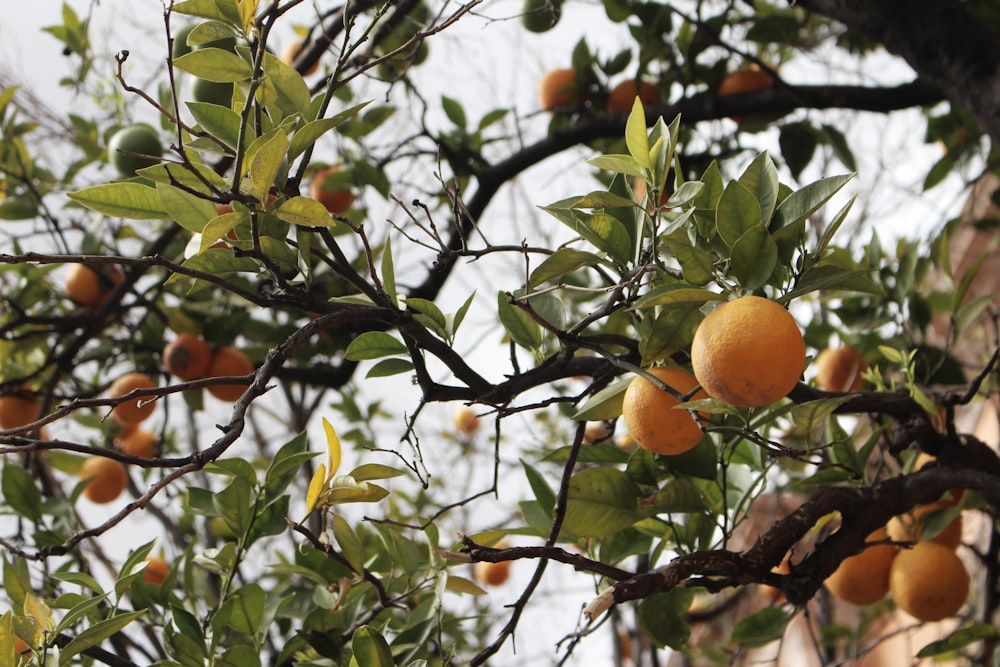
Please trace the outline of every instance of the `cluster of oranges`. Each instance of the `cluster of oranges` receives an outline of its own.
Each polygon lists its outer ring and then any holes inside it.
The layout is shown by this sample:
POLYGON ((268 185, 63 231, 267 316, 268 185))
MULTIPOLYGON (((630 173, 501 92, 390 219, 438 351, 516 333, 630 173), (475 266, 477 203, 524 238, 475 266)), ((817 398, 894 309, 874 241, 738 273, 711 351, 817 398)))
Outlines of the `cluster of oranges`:
MULTIPOLYGON (((967 601, 970 585, 969 575, 956 550, 961 543, 963 522, 960 512, 936 535, 922 540, 931 516, 939 512, 954 513, 963 492, 953 489, 937 502, 915 508, 912 512, 893 518, 885 527, 872 534, 867 541, 878 543, 843 561, 838 568, 825 582, 826 587, 835 597, 856 605, 872 604, 890 594, 898 607, 920 621, 937 621, 955 615, 967 601), (909 549, 897 549, 896 543, 916 543, 909 549)), ((934 458, 922 453, 914 464, 918 469, 934 458)))
MULTIPOLYGON (((539 83, 539 100, 542 108, 549 111, 573 107, 587 102, 589 98, 588 92, 579 80, 577 72, 574 68, 558 68, 544 73, 539 83)), ((620 113, 630 111, 637 96, 646 106, 659 104, 661 100, 659 89, 651 83, 634 78, 623 81, 611 88, 607 97, 606 108, 608 113, 620 113)), ((721 97, 767 89, 773 86, 774 81, 771 74, 755 64, 728 73, 722 80, 716 94, 721 97)), ((732 117, 738 123, 742 123, 744 119, 740 117, 732 117)))
MULTIPOLYGON (((169 373, 184 381, 231 376, 244 376, 252 374, 255 370, 254 365, 246 354, 232 346, 224 346, 213 351, 206 341, 200 337, 189 333, 182 333, 164 346, 163 355, 164 366, 169 373)), ((235 402, 244 394, 246 384, 209 384, 206 389, 217 399, 228 402, 235 402)))
MULTIPOLYGON (((567 108, 585 103, 589 98, 589 93, 579 81, 576 70, 572 68, 558 68, 545 73, 539 83, 539 100, 542 108, 549 111, 567 108)), ((643 80, 633 78, 622 81, 609 91, 606 103, 606 111, 611 114, 625 112, 631 110, 634 100, 638 96, 645 105, 657 105, 660 101, 660 93, 656 86, 643 80)))
POLYGON ((805 366, 806 350, 802 334, 790 313, 777 302, 758 296, 744 296, 719 306, 702 321, 695 333, 691 346, 692 373, 680 367, 664 366, 651 369, 649 373, 672 390, 666 391, 644 377, 638 376, 629 384, 623 399, 623 419, 629 432, 640 447, 659 454, 672 455, 682 454, 695 447, 703 436, 700 426, 688 411, 674 409, 682 400, 696 400, 710 397, 734 406, 753 407, 768 405, 787 395, 797 384, 805 366))

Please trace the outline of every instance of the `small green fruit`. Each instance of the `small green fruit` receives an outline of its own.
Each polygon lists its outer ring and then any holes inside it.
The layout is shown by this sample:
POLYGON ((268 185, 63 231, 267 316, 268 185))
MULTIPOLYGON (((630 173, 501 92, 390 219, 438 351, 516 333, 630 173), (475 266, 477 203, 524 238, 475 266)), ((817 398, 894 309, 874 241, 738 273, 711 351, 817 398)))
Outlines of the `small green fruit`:
POLYGON ((233 90, 233 83, 221 83, 199 78, 193 78, 191 86, 191 93, 192 97, 195 101, 218 105, 230 108, 232 104, 233 90))
POLYGON ((172 58, 176 59, 192 51, 192 47, 187 44, 187 40, 188 36, 196 26, 196 24, 189 24, 182 27, 172 35, 173 40, 172 53, 172 58))
POLYGON ((521 17, 522 24, 529 32, 542 33, 546 32, 555 26, 561 17, 561 0, 525 0, 523 6, 521 17))
POLYGON ((109 140, 108 149, 109 161, 123 177, 133 177, 139 169, 158 164, 163 153, 163 147, 156 131, 148 125, 131 125, 118 130, 109 140))

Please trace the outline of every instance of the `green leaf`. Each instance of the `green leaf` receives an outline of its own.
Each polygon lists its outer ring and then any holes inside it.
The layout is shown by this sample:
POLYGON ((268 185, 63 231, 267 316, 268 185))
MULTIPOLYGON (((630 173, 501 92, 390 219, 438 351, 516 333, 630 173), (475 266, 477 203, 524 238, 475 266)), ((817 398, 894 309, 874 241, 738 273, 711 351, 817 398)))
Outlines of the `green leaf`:
POLYGON ((625 140, 631 156, 642 168, 650 169, 652 165, 649 155, 649 148, 645 115, 641 101, 637 97, 627 120, 625 131, 625 140))
POLYGON ((768 607, 748 617, 742 619, 736 624, 731 637, 733 643, 752 647, 765 645, 781 637, 789 620, 789 614, 778 607, 768 607))
POLYGON ((380 464, 364 464, 355 468, 349 475, 358 481, 388 479, 404 475, 405 471, 393 467, 380 464))
POLYGON ((332 516, 334 536, 341 550, 341 552, 347 560, 354 572, 360 574, 364 574, 364 549, 362 544, 352 529, 349 523, 339 513, 332 516))
POLYGON ((974 623, 957 629, 944 639, 932 642, 923 647, 917 654, 916 658, 926 658, 956 651, 973 643, 985 640, 1000 638, 1000 630, 992 624, 974 623))
POLYGON ((308 114, 310 104, 310 94, 308 86, 299 72, 276 56, 265 51, 263 65, 265 76, 259 91, 260 99, 268 100, 268 107, 276 106, 286 117, 295 114, 308 114))
POLYGON ((659 286, 651 290, 638 299, 630 309, 639 310, 659 306, 686 303, 694 303, 701 305, 710 301, 725 301, 725 296, 721 294, 700 288, 691 287, 683 283, 667 283, 659 286))
POLYGON ((388 496, 388 491, 380 486, 366 482, 358 482, 348 475, 343 475, 335 478, 328 496, 330 504, 361 502, 376 502, 388 496))
POLYGON ((617 195, 611 192, 601 190, 592 192, 579 198, 572 204, 572 208, 585 209, 599 209, 619 207, 632 207, 636 206, 635 200, 617 195))
POLYGON ((542 341, 542 333, 540 325, 526 312, 521 308, 511 303, 511 294, 500 291, 497 298, 498 315, 501 322, 514 342, 530 350, 535 350, 541 347, 542 341))
POLYGON ((98 645, 134 621, 145 615, 146 611, 125 612, 120 613, 110 618, 99 621, 85 628, 60 649, 59 656, 59 665, 70 664, 72 658, 86 650, 98 645))
POLYGON ((25 468, 8 460, 3 468, 0 486, 4 498, 14 512, 31 521, 37 521, 41 519, 44 511, 41 493, 32 477, 25 468))
POLYGON ((563 529, 581 537, 604 537, 631 526, 638 518, 635 511, 640 490, 627 474, 616 468, 583 468, 572 476, 569 483, 566 513, 563 524, 563 529))
POLYGON ((297 435, 280 447, 272 459, 265 474, 264 487, 267 500, 273 500, 282 494, 297 474, 302 465, 316 455, 308 450, 308 441, 304 432, 297 435))
POLYGON ((856 161, 845 136, 838 128, 830 125, 824 124, 821 129, 826 138, 826 142, 830 145, 836 156, 844 165, 849 170, 853 172, 857 171, 856 161))
POLYGON ((366 374, 365 378, 370 378, 387 377, 412 371, 414 367, 412 362, 408 359, 396 358, 388 358, 380 361, 373 365, 371 369, 366 374))
POLYGON ((599 169, 641 178, 645 177, 646 171, 635 158, 627 155, 604 155, 591 158, 585 162, 599 169))
POLYGON ((334 227, 337 223, 324 206, 312 198, 301 196, 296 196, 282 202, 275 211, 275 215, 281 220, 288 223, 305 227, 334 227))
POLYGON ((184 0, 173 5, 172 11, 177 13, 200 17, 235 24, 239 23, 241 18, 235 2, 231 0, 184 0))
POLYGON ((622 414, 622 406, 624 394, 632 380, 626 379, 614 383, 604 388, 589 398, 571 417, 574 421, 598 421, 614 419, 622 414))
POLYGON ((673 233, 663 238, 663 242, 666 249, 680 265, 685 280, 693 285, 705 285, 715 277, 714 264, 711 255, 703 249, 693 244, 690 239, 686 229, 679 229, 673 233))
POLYGON ((263 621, 266 599, 263 589, 257 583, 247 583, 236 590, 228 597, 219 612, 226 620, 226 625, 239 633, 253 637, 258 635, 263 630, 261 626, 263 621))
POLYGON ((552 516, 556 500, 556 494, 543 475, 526 461, 521 458, 521 463, 530 486, 540 507, 550 516, 552 516))
POLYGON ((773 213, 777 202, 779 186, 779 180, 776 168, 770 156, 766 151, 758 155, 738 178, 739 183, 748 189, 754 196, 758 203, 761 214, 760 221, 766 225, 773 213))
POLYGON ((192 232, 201 233, 209 220, 219 216, 212 202, 175 187, 160 183, 156 183, 156 189, 163 206, 167 212, 168 216, 184 228, 192 232))
POLYGON ((767 283, 777 264, 778 258, 778 248, 774 241, 763 224, 759 223, 745 232, 732 247, 731 256, 733 272, 743 287, 748 290, 755 290, 767 283))
POLYGON ((327 132, 356 116, 369 102, 365 102, 349 108, 329 118, 318 119, 306 123, 292 135, 288 151, 288 160, 292 161, 301 154, 327 132))
POLYGON ((810 184, 786 197, 777 207, 771 225, 771 229, 776 229, 802 222, 822 206, 851 179, 853 175, 844 175, 824 178, 810 184))
POLYGON ((213 505, 219 515, 234 534, 241 535, 245 533, 253 518, 253 489, 248 481, 242 477, 235 477, 227 487, 213 496, 213 505))
POLYGON ((185 103, 200 126, 217 139, 234 151, 238 148, 240 128, 242 123, 239 115, 227 107, 205 102, 189 101, 185 103))
POLYGON ((249 159, 249 169, 248 174, 241 184, 241 189, 251 195, 260 202, 265 202, 270 191, 276 180, 287 152, 288 142, 287 136, 282 131, 274 131, 255 140, 247 150, 247 155, 249 159))
POLYGON ((369 360, 383 357, 408 354, 408 349, 401 341, 384 332, 373 331, 364 333, 352 340, 344 354, 346 359, 353 361, 369 360))
POLYGON ((647 366, 670 356, 689 345, 693 339, 696 328, 704 318, 701 308, 702 301, 683 302, 660 307, 654 319, 643 321, 640 351, 643 366, 647 366))
POLYGON ((674 589, 667 592, 655 593, 643 599, 638 610, 638 623, 644 634, 660 648, 665 646, 679 650, 683 648, 690 633, 690 627, 683 617, 693 600, 694 592, 689 589, 674 589))
POLYGON ((251 65, 233 52, 215 47, 207 47, 192 51, 172 61, 175 67, 198 78, 218 83, 231 83, 240 82, 250 79, 253 73, 251 65))
POLYGON ((395 667, 395 663, 388 644, 379 632, 367 625, 363 625, 355 631, 352 640, 353 658, 357 661, 358 667, 395 667))
POLYGON ((761 225, 762 214, 760 204, 754 194, 746 187, 737 181, 731 181, 726 187, 718 203, 716 211, 716 228, 721 239, 728 247, 732 248, 748 230, 761 225))
POLYGON ((441 103, 442 109, 449 120, 458 128, 465 130, 467 123, 467 119, 462 105, 456 100, 447 96, 441 95, 441 103))
POLYGON ((529 280, 529 287, 536 287, 544 283, 561 277, 586 266, 592 266, 600 264, 604 261, 597 255, 593 253, 569 248, 561 248, 547 258, 532 271, 529 280))
POLYGON ((169 216, 156 190, 149 186, 133 182, 114 182, 90 187, 67 194, 70 199, 83 206, 102 214, 130 219, 165 219, 169 216))
POLYGON ((818 143, 815 129, 807 122, 798 122, 785 125, 780 128, 779 143, 781 150, 781 155, 794 178, 798 179, 805 168, 812 159, 818 143))
POLYGON ((705 437, 692 449, 685 453, 673 456, 662 457, 660 461, 672 472, 678 475, 686 475, 712 481, 716 480, 716 474, 719 456, 714 441, 709 437, 705 437))

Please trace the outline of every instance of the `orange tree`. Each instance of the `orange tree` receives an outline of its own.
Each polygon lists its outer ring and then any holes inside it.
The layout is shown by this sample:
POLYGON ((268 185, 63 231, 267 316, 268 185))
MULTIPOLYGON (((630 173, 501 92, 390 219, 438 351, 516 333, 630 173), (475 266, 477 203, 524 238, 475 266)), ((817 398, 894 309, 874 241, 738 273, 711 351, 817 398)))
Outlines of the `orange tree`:
MULTIPOLYGON (((573 104, 542 115, 502 107, 470 120, 471 102, 452 90, 432 101, 417 82, 455 78, 433 70, 437 36, 494 14, 489 4, 321 2, 296 30, 303 46, 289 65, 270 47, 302 2, 168 1, 157 28, 162 55, 134 77, 124 48, 108 63, 70 6, 49 33, 62 41, 76 69, 63 83, 93 94, 94 109, 43 115, 23 86, 0 92, 0 217, 4 218, 0 310, 3 596, 1 664, 197 665, 484 664, 511 644, 545 591, 573 614, 545 622, 552 660, 581 661, 602 641, 619 659, 657 665, 661 649, 701 664, 749 661, 804 617, 815 656, 833 664, 877 648, 897 590, 923 618, 953 617, 939 641, 917 649, 981 664, 995 660, 1000 538, 994 523, 1000 465, 992 448, 958 426, 955 413, 995 399, 997 344, 990 294, 970 296, 979 260, 960 270, 949 255, 950 224, 929 244, 906 238, 887 251, 874 233, 862 247, 837 231, 857 224, 845 192, 856 164, 845 134, 816 111, 926 109, 926 138, 946 146, 924 181, 929 190, 953 172, 996 168, 999 19, 991 2, 803 0, 794 5, 605 1, 607 21, 629 26, 623 50, 608 57, 581 40, 562 66, 573 66, 580 91, 573 104), (703 319, 723 303, 749 296, 790 311, 804 338, 787 326, 778 345, 751 312, 728 329, 739 349, 702 351, 713 359, 739 359, 750 387, 779 367, 803 374, 786 395, 753 394, 736 406, 700 395, 684 407, 703 436, 681 455, 660 455, 631 443, 620 419, 626 388, 640 376, 680 404, 696 392, 663 384, 660 365, 691 369, 690 346, 703 319), (892 569, 890 593, 838 624, 824 581, 895 516, 940 501, 918 538, 930 540, 961 513, 982 527, 949 556, 948 600, 921 598, 929 567, 892 569), (497 199, 527 169, 570 149, 582 149, 596 182, 543 207, 520 240, 497 199), (803 57, 861 63, 877 55, 917 72, 907 84, 797 82, 783 77, 803 57), (869 370, 860 391, 842 394, 812 387, 808 359, 837 343, 859 349, 869 370), (204 340, 219 363, 183 382, 166 371, 164 345, 186 333, 204 340), (125 465, 124 491, 98 506, 88 500, 86 463, 96 457, 125 465), (607 96, 622 77, 655 82, 660 103, 609 115, 607 96), (752 64, 770 75, 768 88, 720 97, 714 94, 726 73, 752 64), (116 448, 139 425, 114 409, 121 404, 157 436, 154 457, 116 448), (97 299, 70 301, 62 284, 73 267, 87 267, 97 299), (316 173, 345 206, 335 212, 306 194, 316 173), (475 580, 470 564, 511 562, 510 577, 475 580), (475 409, 477 426, 453 430, 450 413, 461 405, 475 409), (776 152, 750 151, 757 128, 778 139, 776 152), (776 591, 769 604, 744 609, 757 584, 776 591), (969 599, 956 600, 966 570, 975 579, 969 599), (142 568, 163 555, 170 565, 148 578, 142 568), (150 379, 109 395, 119 377, 150 379), (914 465, 919 451, 937 457, 932 465, 914 465)), ((525 3, 525 28, 535 33, 574 25, 575 3, 525 3)), ((875 545, 910 550, 917 538, 875 545)), ((730 382, 723 363, 710 384, 730 382)))

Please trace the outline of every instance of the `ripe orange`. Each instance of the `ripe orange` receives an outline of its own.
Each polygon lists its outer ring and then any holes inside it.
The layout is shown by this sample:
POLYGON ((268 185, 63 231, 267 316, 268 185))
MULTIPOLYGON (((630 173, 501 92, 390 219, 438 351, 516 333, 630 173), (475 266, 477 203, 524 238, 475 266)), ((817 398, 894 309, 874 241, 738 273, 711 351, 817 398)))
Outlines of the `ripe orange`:
POLYGON ((335 165, 316 172, 310 185, 310 197, 319 202, 331 213, 338 216, 349 210, 354 200, 354 196, 350 190, 334 190, 328 189, 324 182, 327 177, 339 171, 339 166, 335 165))
POLYGON ((29 424, 38 418, 41 405, 42 404, 35 393, 19 387, 14 387, 9 394, 0 395, 0 429, 9 429, 18 428, 29 424))
MULTIPOLYGON (((823 582, 831 594, 840 599, 855 605, 861 606, 871 604, 881 599, 888 593, 891 568, 897 551, 893 545, 882 544, 867 547, 861 552, 842 561, 838 568, 823 582)), ((881 541, 887 538, 886 529, 881 529, 869 535, 866 542, 881 541)))
POLYGON ((801 333, 791 314, 778 303, 758 296, 744 296, 719 306, 702 321, 695 333, 691 346, 692 365, 697 380, 710 396, 733 406, 756 407, 770 404, 785 396, 796 386, 805 366, 805 344, 801 333))
POLYGON ((114 289, 123 279, 123 273, 118 267, 111 265, 99 265, 89 266, 84 264, 76 263, 69 267, 65 284, 65 295, 78 305, 88 308, 96 308, 102 305, 114 289))
POLYGON ((163 559, 157 556, 150 556, 146 558, 147 565, 143 572, 143 578, 144 582, 158 585, 163 583, 169 573, 170 568, 168 563, 163 559))
POLYGON ((156 456, 157 448, 157 435, 151 431, 141 428, 136 425, 131 425, 122 434, 115 439, 116 446, 124 453, 144 458, 152 458, 156 456))
POLYGON ((453 413, 453 423, 456 430, 463 435, 471 435, 479 429, 481 424, 478 416, 475 410, 468 406, 461 406, 453 413))
MULTIPOLYGON (((753 64, 730 73, 724 77, 717 91, 719 97, 770 88, 774 84, 771 75, 764 71, 756 64, 753 64)), ((741 116, 735 116, 730 118, 739 124, 745 119, 741 116)))
POLYGON ((482 561, 477 561, 474 566, 474 577, 479 583, 489 586, 500 586, 508 580, 510 573, 511 561, 490 562, 482 561))
POLYGON ((606 107, 609 114, 631 111, 636 97, 638 96, 642 103, 647 106, 659 104, 660 100, 659 90, 652 84, 643 80, 637 83, 635 79, 629 79, 618 84, 610 91, 606 107))
MULTIPOLYGON (((255 369, 253 364, 243 352, 231 346, 225 346, 215 351, 205 377, 244 376, 254 373, 255 369)), ((247 388, 246 384, 216 384, 207 386, 208 391, 219 400, 230 402, 235 402, 241 397, 247 388)))
POLYGON ((838 348, 828 348, 821 351, 815 360, 816 370, 816 384, 821 388, 827 391, 848 392, 858 391, 864 384, 862 374, 867 366, 860 352, 849 346, 843 346, 838 348))
POLYGON ((600 442, 608 438, 609 434, 609 429, 607 423, 602 421, 591 421, 586 424, 583 438, 583 442, 590 444, 600 442))
POLYGON ((14 651, 18 654, 26 654, 31 651, 31 647, 22 639, 18 636, 14 635, 14 651))
POLYGON ((111 502, 118 498, 129 482, 126 468, 122 463, 102 456, 91 456, 85 460, 78 473, 81 481, 89 480, 83 490, 83 496, 94 503, 102 504, 111 502))
POLYGON ((189 333, 182 333, 172 341, 166 344, 163 351, 163 360, 166 370, 171 374, 186 381, 204 378, 212 358, 212 351, 208 344, 200 337, 189 333))
POLYGON ((951 549, 933 542, 920 542, 911 549, 901 550, 894 561, 890 576, 890 589, 897 606, 918 620, 930 622, 940 620, 955 615, 963 606, 968 596, 970 583, 968 573, 962 561, 951 549))
MULTIPOLYGON (((294 66, 298 58, 306 53, 312 44, 304 44, 303 39, 295 39, 286 45, 281 54, 281 59, 286 65, 294 66)), ((306 70, 302 72, 303 76, 309 76, 317 72, 319 68, 319 59, 306 70)))
MULTIPOLYGON (((938 511, 949 507, 949 501, 944 502, 940 501, 914 508, 911 512, 897 516, 892 518, 887 525, 888 534, 894 541, 903 542, 909 541, 916 542, 920 540, 928 516, 938 511)), ((938 543, 953 550, 957 549, 961 543, 963 531, 963 521, 960 513, 956 518, 949 522, 947 526, 936 535, 927 541, 938 543)))
MULTIPOLYGON (((703 434, 698 424, 688 411, 674 408, 680 401, 668 392, 663 390, 642 376, 637 376, 630 382, 623 399, 622 414, 626 427, 640 447, 655 453, 667 455, 677 455, 691 450, 701 441, 703 434)), ((665 366, 649 369, 650 373, 680 394, 689 394, 699 383, 692 374, 682 368, 665 366)), ((709 397, 704 390, 699 390, 691 400, 709 397)))
MULTIPOLYGON (((117 404, 112 410, 111 415, 119 424, 133 424, 141 422, 151 415, 155 407, 152 396, 143 396, 117 404)), ((118 398, 138 389, 150 389, 157 386, 150 377, 142 373, 132 372, 124 375, 115 380, 111 385, 108 392, 110 398, 118 398)))
POLYGON ((585 101, 585 96, 577 80, 576 71, 572 68, 560 68, 545 73, 539 83, 539 99, 542 108, 550 111, 560 108, 568 107, 585 101))

